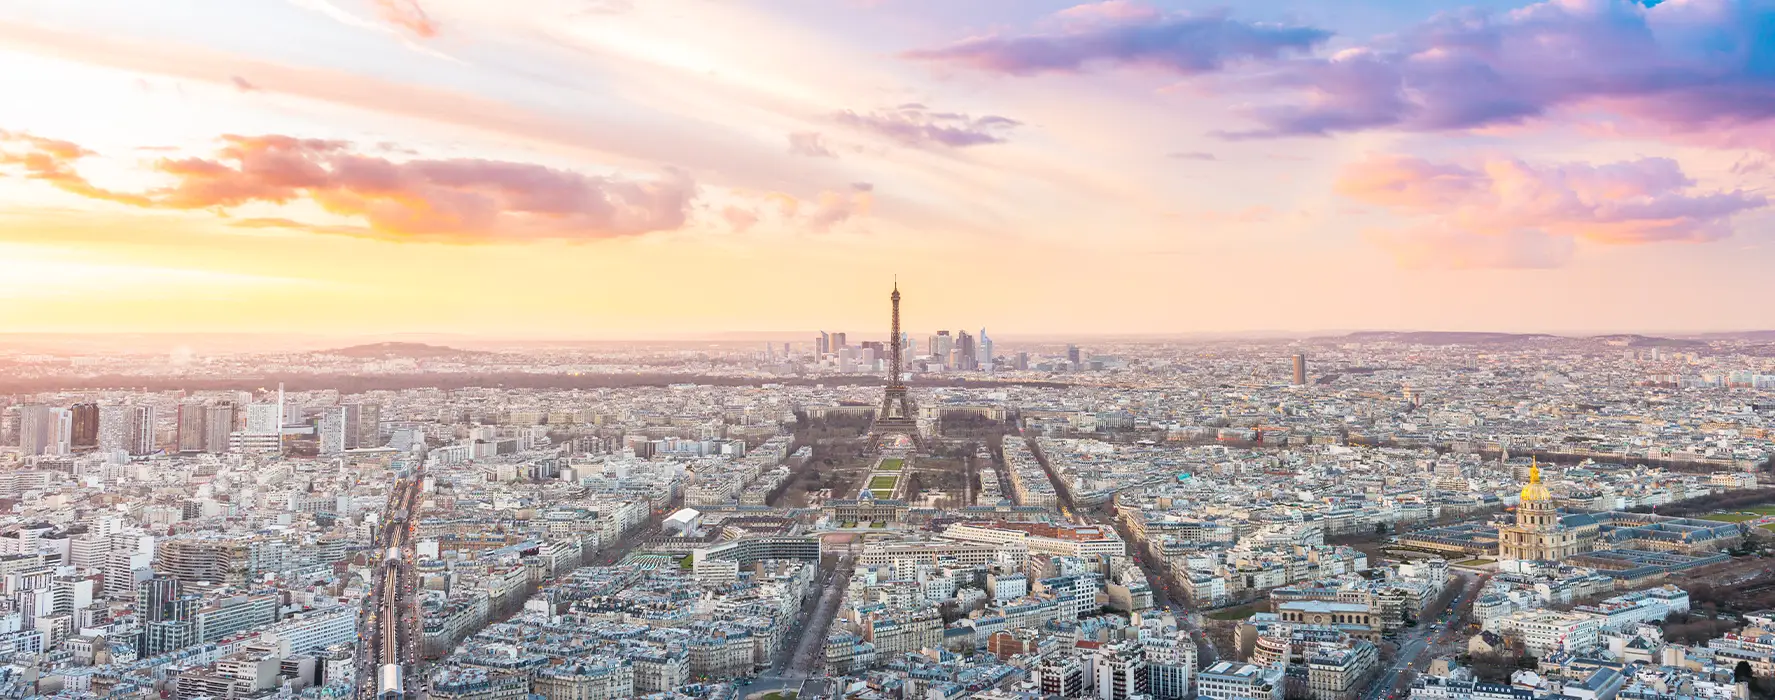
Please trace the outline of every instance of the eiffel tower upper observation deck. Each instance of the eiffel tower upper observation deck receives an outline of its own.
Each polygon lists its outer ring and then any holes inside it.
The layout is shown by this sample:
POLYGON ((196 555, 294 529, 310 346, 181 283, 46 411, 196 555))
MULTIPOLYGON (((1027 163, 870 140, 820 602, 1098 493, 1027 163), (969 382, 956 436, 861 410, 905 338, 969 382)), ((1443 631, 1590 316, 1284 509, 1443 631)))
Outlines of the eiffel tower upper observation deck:
POLYGON ((877 438, 890 434, 902 434, 915 438, 917 433, 917 413, 902 378, 904 363, 903 353, 904 349, 900 324, 900 304, 901 296, 896 283, 890 297, 892 304, 892 322, 891 327, 888 380, 884 392, 883 403, 871 430, 877 438))

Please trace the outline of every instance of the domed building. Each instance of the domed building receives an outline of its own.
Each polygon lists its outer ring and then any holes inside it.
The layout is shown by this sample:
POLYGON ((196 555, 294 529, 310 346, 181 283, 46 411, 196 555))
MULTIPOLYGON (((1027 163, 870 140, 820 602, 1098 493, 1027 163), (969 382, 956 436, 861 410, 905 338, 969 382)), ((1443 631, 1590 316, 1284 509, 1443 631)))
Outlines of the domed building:
POLYGON ((1500 527, 1498 541, 1498 559, 1504 560, 1557 562, 1589 550, 1587 539, 1580 536, 1580 532, 1564 523, 1548 490, 1542 483, 1538 464, 1533 464, 1530 471, 1530 482, 1522 488, 1514 524, 1500 527))

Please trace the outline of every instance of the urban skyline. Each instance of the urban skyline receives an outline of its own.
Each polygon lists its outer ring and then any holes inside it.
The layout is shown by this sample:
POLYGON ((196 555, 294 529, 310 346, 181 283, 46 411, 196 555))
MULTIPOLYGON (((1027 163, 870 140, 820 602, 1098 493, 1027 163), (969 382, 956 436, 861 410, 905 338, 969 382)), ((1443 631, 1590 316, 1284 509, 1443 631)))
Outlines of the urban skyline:
POLYGON ((1662 700, 1762 700, 1775 695, 1773 593, 1775 494, 1775 359, 1766 340, 1384 333, 1270 343, 1053 344, 998 354, 986 330, 932 333, 922 355, 903 321, 919 317, 922 297, 893 285, 886 296, 885 343, 827 331, 807 345, 546 347, 491 352, 412 344, 368 345, 315 352, 171 357, 0 352, 17 383, 0 405, 0 697, 355 700, 626 700, 884 700, 876 689, 901 686, 956 700, 1662 700), (1653 681, 1707 690, 1674 694, 1653 681), (1687 627, 1696 607, 1712 622, 1687 627))

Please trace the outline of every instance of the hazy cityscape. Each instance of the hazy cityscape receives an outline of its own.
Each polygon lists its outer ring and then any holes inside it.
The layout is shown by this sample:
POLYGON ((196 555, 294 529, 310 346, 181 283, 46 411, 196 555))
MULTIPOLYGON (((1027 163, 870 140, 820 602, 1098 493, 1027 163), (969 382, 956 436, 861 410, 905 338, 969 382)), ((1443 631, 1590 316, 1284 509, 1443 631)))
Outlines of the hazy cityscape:
MULTIPOLYGON (((902 332, 902 290, 891 290, 880 331, 823 332, 802 342, 635 343, 471 350, 401 341, 286 353, 104 353, 9 352, 0 464, 3 689, 12 696, 584 698, 1311 698, 1750 698, 1775 671, 1775 570, 1775 493, 1772 489, 1775 357, 1760 334, 1698 338, 1467 333, 1372 333, 1270 340, 999 344, 985 331, 902 332)), ((906 289, 908 321, 921 298, 906 289)))

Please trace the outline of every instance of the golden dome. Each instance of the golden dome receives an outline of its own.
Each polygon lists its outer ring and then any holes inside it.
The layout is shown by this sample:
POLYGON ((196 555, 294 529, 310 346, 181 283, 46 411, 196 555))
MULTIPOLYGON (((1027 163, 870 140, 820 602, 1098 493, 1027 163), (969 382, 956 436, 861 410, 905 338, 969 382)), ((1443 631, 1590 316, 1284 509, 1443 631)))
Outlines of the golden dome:
POLYGON ((1538 460, 1531 461, 1530 482, 1520 491, 1520 498, 1521 502, 1550 501, 1552 497, 1546 487, 1542 484, 1538 467, 1538 460))

